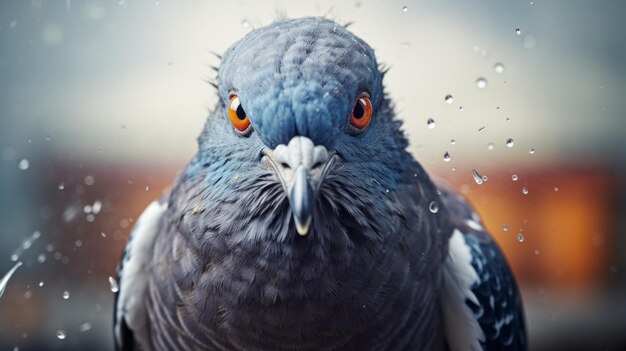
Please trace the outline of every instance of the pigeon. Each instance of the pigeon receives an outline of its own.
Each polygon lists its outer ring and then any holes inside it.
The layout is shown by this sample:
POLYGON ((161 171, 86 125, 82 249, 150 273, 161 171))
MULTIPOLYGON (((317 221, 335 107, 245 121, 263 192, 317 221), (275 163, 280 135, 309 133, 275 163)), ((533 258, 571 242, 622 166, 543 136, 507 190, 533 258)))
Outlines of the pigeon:
POLYGON ((165 193, 146 208, 131 233, 117 271, 113 339, 118 350, 523 350, 527 345, 522 304, 516 282, 500 249, 484 228, 478 215, 459 194, 433 180, 407 150, 408 142, 382 81, 387 68, 378 64, 372 48, 344 26, 326 18, 308 17, 281 20, 250 32, 223 53, 214 83, 219 97, 198 139, 198 150, 165 193))

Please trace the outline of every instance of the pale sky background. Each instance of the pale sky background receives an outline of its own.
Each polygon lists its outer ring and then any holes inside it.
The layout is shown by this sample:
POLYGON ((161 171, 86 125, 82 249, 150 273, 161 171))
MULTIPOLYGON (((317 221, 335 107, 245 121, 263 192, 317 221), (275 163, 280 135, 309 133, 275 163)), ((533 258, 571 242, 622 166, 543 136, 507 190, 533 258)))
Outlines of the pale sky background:
POLYGON ((195 141, 209 109, 216 101, 216 92, 202 80, 214 74, 207 66, 219 63, 210 51, 222 52, 253 28, 271 23, 279 14, 291 17, 326 15, 343 23, 354 22, 350 29, 373 46, 380 62, 393 67, 384 81, 411 138, 411 149, 426 167, 448 167, 465 164, 487 167, 501 162, 568 163, 590 160, 612 164, 626 159, 624 100, 626 89, 626 48, 624 16, 626 3, 579 1, 310 1, 306 2, 274 1, 62 1, 50 2, 35 0, 12 3, 0 13, 0 146, 6 154, 14 154, 16 164, 23 157, 44 157, 148 163, 184 163, 195 152, 195 141), (483 77, 488 83, 485 89, 476 88, 476 79, 483 77), (442 157, 448 150, 453 162, 444 165, 442 157), (512 149, 504 147, 507 137, 516 140, 512 149), (432 116, 437 127, 428 130, 426 122, 432 116), (496 73, 494 64, 503 63, 505 72, 496 73), (450 93, 455 101, 448 106, 443 100, 450 93), (489 142, 495 143, 494 151, 486 150, 489 142), (528 155, 529 148, 537 149, 535 155, 528 155))

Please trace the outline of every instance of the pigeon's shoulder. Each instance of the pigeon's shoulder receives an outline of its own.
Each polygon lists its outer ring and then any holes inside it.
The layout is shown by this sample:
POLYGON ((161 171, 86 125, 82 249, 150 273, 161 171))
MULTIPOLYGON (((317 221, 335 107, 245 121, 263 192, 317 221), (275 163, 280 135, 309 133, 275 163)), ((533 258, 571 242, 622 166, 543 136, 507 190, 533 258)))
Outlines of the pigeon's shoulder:
POLYGON ((148 319, 146 301, 150 272, 154 244, 161 228, 163 216, 168 206, 167 200, 169 196, 165 194, 160 199, 153 202, 147 207, 138 219, 131 233, 117 269, 118 290, 115 295, 114 324, 115 344, 117 350, 135 350, 139 344, 142 350, 150 350, 148 319))
POLYGON ((461 196, 444 187, 440 187, 441 198, 449 213, 450 219, 455 228, 448 244, 448 255, 444 264, 444 278, 442 300, 448 345, 452 351, 461 350, 526 350, 525 326, 521 300, 515 280, 502 252, 483 226, 478 216, 461 196))

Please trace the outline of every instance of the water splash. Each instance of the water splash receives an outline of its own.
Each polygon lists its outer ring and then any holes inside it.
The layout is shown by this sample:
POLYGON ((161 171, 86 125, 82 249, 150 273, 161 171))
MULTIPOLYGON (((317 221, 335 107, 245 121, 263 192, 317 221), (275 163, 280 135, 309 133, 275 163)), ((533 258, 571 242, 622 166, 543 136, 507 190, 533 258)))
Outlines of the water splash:
POLYGON ((27 170, 29 167, 29 163, 28 159, 24 158, 19 162, 18 166, 20 170, 27 170))
POLYGON ((484 182, 484 178, 474 169, 472 171, 472 175, 476 184, 480 185, 484 182))
POLYGON ((486 88, 488 83, 486 79, 481 77, 476 80, 476 84, 477 88, 482 89, 486 88))
POLYGON ((430 129, 434 129, 435 127, 435 122, 433 118, 428 118, 427 121, 427 127, 430 129))
POLYGON ((16 261, 17 261, 24 251, 28 250, 33 244, 36 240, 40 238, 41 234, 39 231, 35 231, 30 237, 26 239, 22 242, 21 246, 18 247, 11 256, 11 260, 15 262, 16 261))
POLYGON ((112 277, 109 276, 108 280, 110 285, 110 289, 112 292, 117 293, 119 290, 118 282, 112 277))
POLYGON ((429 208, 430 212, 435 214, 438 213, 439 209, 439 206, 437 202, 436 201, 432 201, 429 205, 429 208))
POLYGON ((501 63, 496 63, 494 66, 494 71, 497 73, 503 73, 505 69, 503 64, 501 63))
POLYGON ((9 272, 5 274, 5 275, 0 281, 0 296, 1 298, 3 294, 8 283, 8 282, 17 269, 22 265, 22 261, 18 261, 9 272))
POLYGON ((449 162, 451 159, 451 157, 448 151, 447 150, 444 154, 443 159, 445 162, 449 162))

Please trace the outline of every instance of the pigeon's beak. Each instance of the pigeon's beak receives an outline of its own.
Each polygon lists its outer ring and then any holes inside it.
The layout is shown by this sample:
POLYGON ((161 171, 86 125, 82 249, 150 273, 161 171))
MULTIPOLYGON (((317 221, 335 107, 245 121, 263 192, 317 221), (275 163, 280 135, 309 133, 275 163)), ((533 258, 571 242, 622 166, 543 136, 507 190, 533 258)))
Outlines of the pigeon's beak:
POLYGON ((305 137, 298 136, 291 139, 288 145, 280 144, 274 150, 268 149, 264 150, 262 160, 268 164, 282 184, 288 197, 293 218, 297 232, 303 236, 308 234, 313 215, 316 197, 319 187, 328 171, 338 160, 338 155, 330 155, 324 146, 314 145, 312 141, 305 137))

